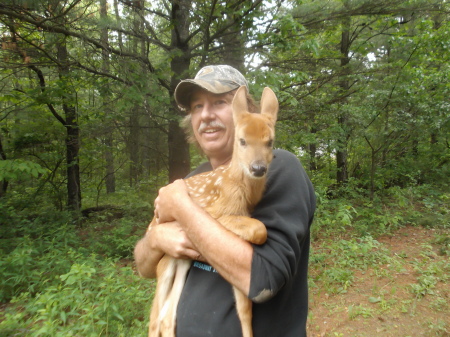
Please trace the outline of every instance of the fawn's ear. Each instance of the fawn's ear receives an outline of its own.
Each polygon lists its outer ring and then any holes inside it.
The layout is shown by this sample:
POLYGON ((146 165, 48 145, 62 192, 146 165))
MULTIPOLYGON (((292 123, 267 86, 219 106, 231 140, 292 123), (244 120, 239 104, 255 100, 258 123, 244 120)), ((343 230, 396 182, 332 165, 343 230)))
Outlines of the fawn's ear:
POLYGON ((277 119, 277 115, 279 107, 279 104, 276 96, 272 89, 268 88, 270 87, 265 87, 262 94, 260 103, 261 109, 261 114, 262 114, 268 117, 273 124, 275 124, 277 119))
POLYGON ((247 87, 245 86, 241 86, 236 92, 232 102, 233 117, 235 124, 239 118, 245 113, 248 113, 247 92, 247 87))

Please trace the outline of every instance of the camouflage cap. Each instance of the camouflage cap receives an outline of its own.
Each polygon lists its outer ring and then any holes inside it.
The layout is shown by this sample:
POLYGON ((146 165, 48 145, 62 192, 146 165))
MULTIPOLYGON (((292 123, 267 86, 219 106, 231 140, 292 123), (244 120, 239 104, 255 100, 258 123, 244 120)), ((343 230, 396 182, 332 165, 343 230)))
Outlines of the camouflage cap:
POLYGON ((179 106, 185 109, 189 108, 190 100, 190 96, 194 90, 200 87, 212 93, 220 94, 232 91, 244 85, 248 87, 247 81, 241 73, 233 67, 226 65, 214 65, 203 67, 197 74, 194 79, 190 79, 182 80, 176 87, 174 95, 176 101, 179 106))

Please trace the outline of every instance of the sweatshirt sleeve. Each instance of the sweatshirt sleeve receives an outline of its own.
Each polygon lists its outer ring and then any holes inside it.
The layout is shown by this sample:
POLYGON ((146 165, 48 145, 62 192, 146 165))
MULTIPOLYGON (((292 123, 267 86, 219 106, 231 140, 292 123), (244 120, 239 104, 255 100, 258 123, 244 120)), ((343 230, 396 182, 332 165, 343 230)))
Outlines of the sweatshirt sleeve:
POLYGON ((299 160, 292 153, 282 150, 276 150, 274 159, 271 164, 265 192, 263 197, 251 216, 265 223, 268 233, 268 238, 265 244, 259 246, 254 244, 254 252, 252 262, 251 280, 249 298, 256 303, 264 302, 275 296, 284 285, 290 282, 297 272, 302 252, 307 251, 302 247, 309 235, 309 228, 313 218, 315 207, 315 194, 311 183, 299 160))

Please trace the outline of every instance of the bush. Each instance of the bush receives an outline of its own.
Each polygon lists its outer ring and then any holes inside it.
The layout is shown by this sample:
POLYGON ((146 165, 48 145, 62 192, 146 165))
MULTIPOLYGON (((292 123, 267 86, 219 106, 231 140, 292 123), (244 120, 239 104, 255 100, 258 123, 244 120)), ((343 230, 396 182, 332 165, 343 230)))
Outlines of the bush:
POLYGON ((146 336, 149 308, 152 296, 153 283, 137 277, 132 269, 128 260, 118 260, 118 258, 131 258, 134 245, 145 229, 146 224, 135 220, 141 218, 148 218, 147 214, 129 210, 131 216, 121 217, 110 217, 107 213, 86 220, 81 228, 72 222, 69 214, 45 207, 39 212, 35 210, 19 211, 12 205, 2 200, 0 204, 0 220, 8 226, 1 226, 2 236, 0 243, 0 302, 9 304, 3 306, 0 312, 0 336, 146 336))
POLYGON ((13 301, 24 306, 24 310, 17 312, 7 312, 0 326, 0 331, 8 331, 12 334, 23 334, 25 326, 27 336, 143 336, 147 335, 146 327, 152 288, 151 282, 142 280, 135 275, 130 267, 118 267, 115 261, 108 259, 104 260, 93 255, 72 264, 67 272, 56 277, 54 282, 50 283, 33 298, 29 293, 24 293, 13 301))

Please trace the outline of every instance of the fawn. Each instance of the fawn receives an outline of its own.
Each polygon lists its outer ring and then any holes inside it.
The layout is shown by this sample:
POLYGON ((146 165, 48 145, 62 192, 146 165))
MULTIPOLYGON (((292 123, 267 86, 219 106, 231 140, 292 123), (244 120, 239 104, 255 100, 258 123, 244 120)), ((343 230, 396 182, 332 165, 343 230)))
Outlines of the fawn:
MULTIPOLYGON (((261 99, 261 113, 248 113, 246 87, 242 86, 238 89, 232 102, 233 118, 235 126, 235 134, 233 155, 229 165, 219 167, 214 170, 188 178, 185 181, 192 198, 222 225, 245 240, 255 244, 263 244, 267 238, 267 232, 264 224, 257 220, 249 217, 252 210, 262 197, 264 191, 268 166, 273 158, 272 149, 275 132, 274 129, 278 111, 278 101, 273 91, 266 87, 263 92, 261 99)), ((157 286, 150 316, 149 337, 175 337, 175 319, 178 302, 192 261, 175 259, 165 255, 157 265, 157 286)), ((244 337, 252 337, 252 302, 246 295, 233 287, 238 315, 241 322, 244 337)), ((150 226, 157 222, 154 217, 150 226)))

